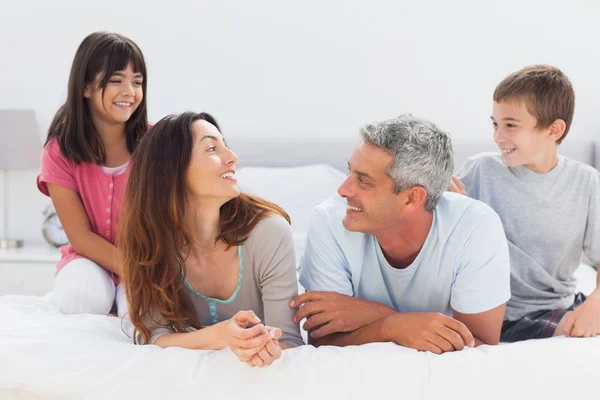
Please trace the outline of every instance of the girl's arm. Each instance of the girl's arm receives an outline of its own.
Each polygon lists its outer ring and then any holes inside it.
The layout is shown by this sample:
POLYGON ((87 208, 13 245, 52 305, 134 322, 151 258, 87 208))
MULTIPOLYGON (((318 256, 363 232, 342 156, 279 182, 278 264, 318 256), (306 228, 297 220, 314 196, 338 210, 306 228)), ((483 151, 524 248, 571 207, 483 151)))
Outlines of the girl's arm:
POLYGON ((121 252, 114 246, 103 238, 92 231, 90 225, 89 220, 81 200, 77 192, 59 185, 47 182, 49 193, 62 225, 69 240, 75 251, 79 254, 95 262, 110 271, 119 275, 121 274, 121 252))

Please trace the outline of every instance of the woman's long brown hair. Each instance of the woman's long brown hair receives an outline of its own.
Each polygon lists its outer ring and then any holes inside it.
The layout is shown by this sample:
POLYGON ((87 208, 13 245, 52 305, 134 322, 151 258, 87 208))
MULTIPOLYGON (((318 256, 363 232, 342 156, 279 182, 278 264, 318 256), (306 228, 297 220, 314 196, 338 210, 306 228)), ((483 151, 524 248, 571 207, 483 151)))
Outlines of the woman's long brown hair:
MULTIPOLYGON (((179 115, 170 115, 157 122, 141 139, 134 154, 120 222, 120 230, 117 243, 123 254, 122 276, 129 305, 129 314, 134 327, 134 342, 147 343, 151 335, 149 324, 159 324, 178 332, 184 332, 189 328, 201 329, 202 327, 184 286, 185 264, 180 266, 177 260, 183 260, 180 251, 184 245, 191 243, 192 236, 185 223, 188 195, 186 184, 186 174, 191 158, 194 136, 192 125, 195 120, 206 120, 220 130, 217 120, 208 113, 185 112, 179 115)), ((259 221, 273 213, 280 214, 290 222, 288 214, 277 205, 256 197, 242 194, 222 205, 220 212, 220 232, 217 239, 232 247, 242 244, 259 221)))

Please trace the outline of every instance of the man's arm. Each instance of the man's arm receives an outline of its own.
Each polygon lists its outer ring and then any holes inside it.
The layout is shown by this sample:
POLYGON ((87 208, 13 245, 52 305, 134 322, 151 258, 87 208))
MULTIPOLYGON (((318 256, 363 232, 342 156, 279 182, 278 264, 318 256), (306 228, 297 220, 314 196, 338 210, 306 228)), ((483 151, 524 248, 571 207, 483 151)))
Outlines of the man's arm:
POLYGON ((302 294, 294 298, 290 303, 291 307, 301 306, 294 316, 294 322, 298 323, 306 318, 303 328, 310 333, 309 338, 318 339, 335 333, 352 332, 371 324, 382 318, 396 311, 380 303, 368 301, 333 292, 311 291, 302 294))
POLYGON ((451 294, 451 305, 454 317, 465 324, 474 335, 478 344, 495 344, 499 342, 506 304, 510 297, 510 263, 508 245, 500 218, 491 208, 486 205, 484 209, 480 208, 473 211, 469 218, 478 218, 471 224, 471 231, 464 241, 464 247, 457 250, 461 256, 457 259, 457 272, 451 294))
POLYGON ((317 208, 313 213, 308 229, 306 245, 299 276, 299 283, 308 291, 332 291, 352 296, 354 292, 352 282, 352 274, 342 249, 342 244, 338 242, 332 216, 328 214, 326 210, 321 210, 317 208))
POLYGON ((460 350, 466 346, 473 347, 475 343, 472 334, 462 322, 439 313, 401 313, 381 304, 330 292, 308 292, 296 297, 289 305, 293 307, 303 305, 293 318, 296 323, 307 317, 303 328, 309 331, 309 343, 315 346, 326 345, 342 346, 381 342, 394 342, 400 345, 423 351, 429 351, 439 354, 450 351, 460 350))
POLYGON ((473 347, 475 343, 473 336, 464 324, 459 321, 439 313, 404 313, 394 312, 370 324, 351 332, 336 333, 316 339, 309 336, 309 343, 315 346, 328 345, 338 346, 359 345, 378 342, 392 342, 421 351, 429 351, 436 354, 458 350, 462 350, 465 346, 473 347))
POLYGON ((337 346, 341 347, 355 345, 361 345, 370 343, 385 342, 391 341, 387 335, 389 328, 385 325, 389 325, 388 321, 386 321, 386 317, 381 317, 381 318, 354 331, 348 332, 340 332, 318 337, 318 338, 313 337, 312 332, 309 331, 308 339, 308 343, 316 347, 326 345, 337 346))
POLYGON ((475 314, 465 314, 454 311, 453 315, 455 319, 465 324, 467 328, 471 331, 475 339, 475 345, 478 346, 482 344, 494 345, 499 343, 503 319, 506 307, 506 303, 487 311, 475 314))

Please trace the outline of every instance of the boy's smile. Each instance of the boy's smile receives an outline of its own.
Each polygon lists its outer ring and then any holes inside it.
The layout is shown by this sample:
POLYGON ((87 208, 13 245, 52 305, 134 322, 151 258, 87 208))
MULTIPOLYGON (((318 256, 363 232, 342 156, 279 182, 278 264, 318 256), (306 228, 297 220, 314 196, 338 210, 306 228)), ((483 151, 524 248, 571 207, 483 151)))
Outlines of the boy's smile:
POLYGON ((556 166, 558 159, 557 153, 558 147, 555 137, 550 135, 551 128, 538 128, 537 119, 529 112, 525 101, 515 101, 494 102, 491 119, 494 127, 494 140, 500 150, 506 165, 510 167, 524 166, 534 172, 546 173, 556 166))

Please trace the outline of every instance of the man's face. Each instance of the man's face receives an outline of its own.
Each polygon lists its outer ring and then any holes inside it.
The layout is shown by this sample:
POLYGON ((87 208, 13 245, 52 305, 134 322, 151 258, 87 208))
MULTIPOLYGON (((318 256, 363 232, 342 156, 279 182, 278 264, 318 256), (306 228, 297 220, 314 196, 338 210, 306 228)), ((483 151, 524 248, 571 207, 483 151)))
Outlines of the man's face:
POLYGON ((355 147, 349 161, 349 176, 338 189, 339 195, 347 199, 348 206, 343 222, 344 227, 350 231, 366 233, 375 235, 379 231, 388 228, 398 220, 405 200, 403 193, 394 194, 394 181, 388 174, 388 170, 393 161, 393 157, 383 149, 363 141, 355 147))

